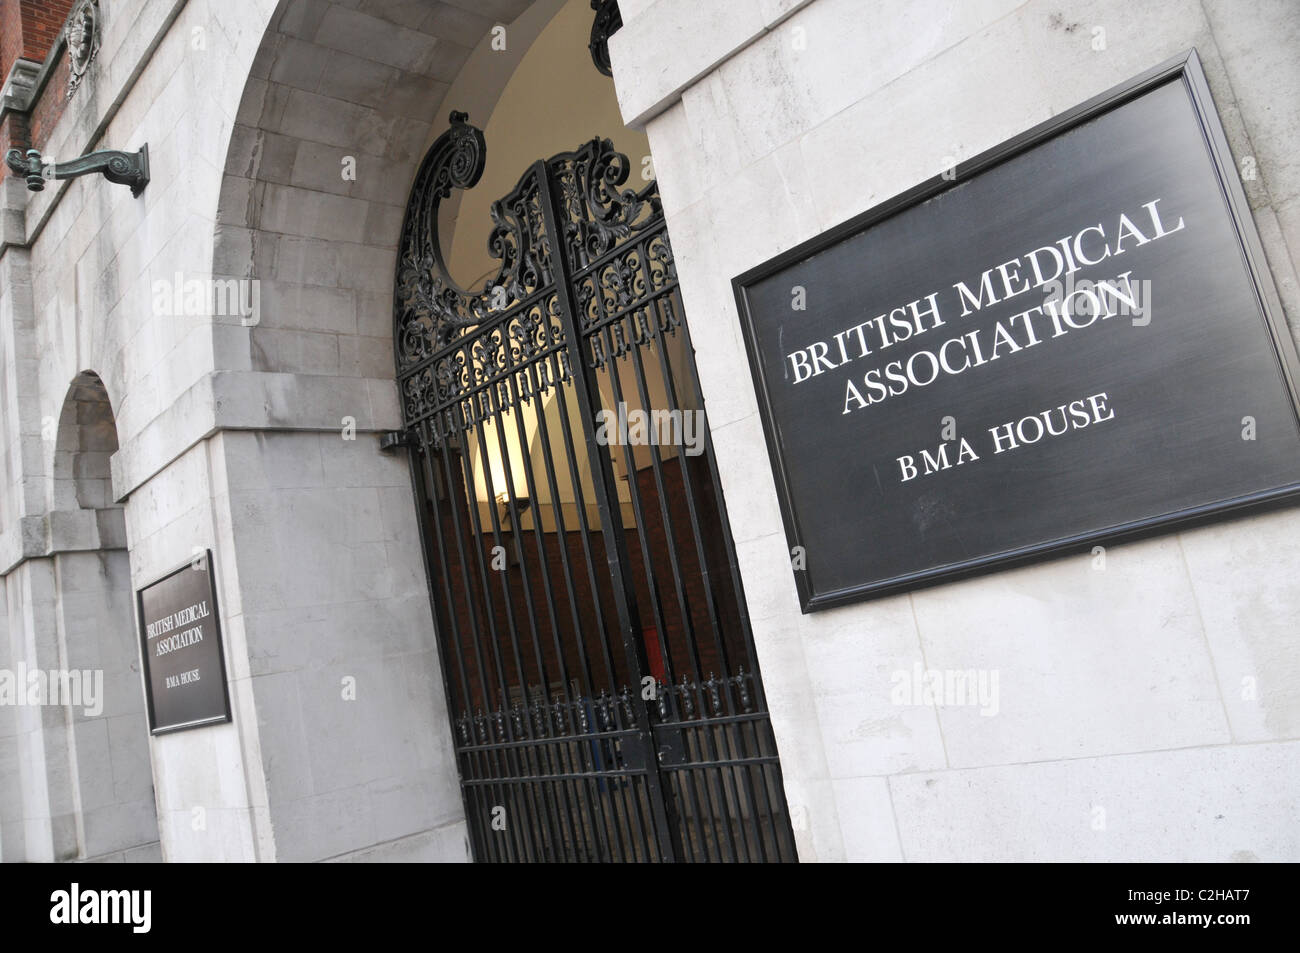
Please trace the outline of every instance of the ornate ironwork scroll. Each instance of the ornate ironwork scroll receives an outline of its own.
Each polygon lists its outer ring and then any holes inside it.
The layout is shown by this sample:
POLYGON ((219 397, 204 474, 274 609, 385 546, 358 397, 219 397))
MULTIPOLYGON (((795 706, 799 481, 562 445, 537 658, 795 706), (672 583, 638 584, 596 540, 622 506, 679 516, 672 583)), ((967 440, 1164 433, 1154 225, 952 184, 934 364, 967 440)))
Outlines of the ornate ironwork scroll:
MULTIPOLYGON (((556 262, 542 213, 541 190, 554 178, 560 193, 562 236, 571 265, 580 269, 610 252, 616 243, 654 223, 662 214, 654 182, 640 192, 624 188, 631 164, 607 139, 593 139, 580 148, 528 168, 511 193, 491 205, 490 253, 499 263, 496 273, 474 289, 463 288, 450 273, 438 230, 439 207, 454 189, 472 189, 481 176, 485 159, 484 135, 460 112, 451 112, 449 129, 438 138, 418 171, 400 239, 394 304, 395 314, 394 348, 406 425, 437 414, 438 433, 449 433, 480 422, 493 408, 508 409, 519 399, 548 391, 553 381, 515 373, 539 357, 560 352, 562 381, 570 371, 555 284, 556 262)), ((583 309, 589 309, 594 286, 589 278, 580 287, 583 309)), ((672 265, 662 238, 655 246, 660 268, 672 265)), ((607 287, 614 288, 618 276, 604 276, 607 287)))
POLYGON ((589 48, 596 70, 607 76, 612 76, 612 68, 608 48, 608 39, 623 25, 617 0, 591 0, 591 7, 596 12, 590 34, 589 48))

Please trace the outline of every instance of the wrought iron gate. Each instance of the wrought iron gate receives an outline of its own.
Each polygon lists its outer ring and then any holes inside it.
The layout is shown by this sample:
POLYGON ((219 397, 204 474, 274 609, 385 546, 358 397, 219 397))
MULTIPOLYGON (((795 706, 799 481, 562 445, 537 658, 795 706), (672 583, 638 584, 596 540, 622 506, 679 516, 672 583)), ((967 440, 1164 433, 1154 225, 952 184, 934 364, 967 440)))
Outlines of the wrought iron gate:
POLYGON ((489 249, 500 268, 477 292, 462 289, 449 275, 437 235, 439 202, 478 181, 486 155, 483 133, 452 112, 450 128, 435 143, 418 172, 402 231, 395 298, 395 348, 407 443, 410 447, 460 777, 474 853, 479 860, 795 860, 794 846, 774 743, 680 301, 674 263, 654 182, 640 192, 624 188, 629 162, 604 139, 530 165, 511 193, 493 204, 489 249))

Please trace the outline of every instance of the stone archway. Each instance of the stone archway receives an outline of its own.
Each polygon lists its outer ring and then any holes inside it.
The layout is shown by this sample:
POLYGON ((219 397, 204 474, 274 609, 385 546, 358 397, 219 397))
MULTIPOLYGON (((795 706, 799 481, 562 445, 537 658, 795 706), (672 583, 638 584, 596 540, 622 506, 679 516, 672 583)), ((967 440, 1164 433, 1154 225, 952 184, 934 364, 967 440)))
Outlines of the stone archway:
POLYGON ((52 627, 41 667, 67 677, 58 705, 52 695, 42 712, 54 860, 161 860, 148 731, 142 689, 123 506, 114 503, 109 458, 119 448, 114 414, 103 383, 94 372, 84 371, 71 382, 57 425, 48 519, 53 600, 52 627))
MULTIPOLYGON (((215 382, 222 494, 230 507, 217 567, 230 589, 222 610, 235 658, 231 667, 236 721, 256 726, 249 786, 266 809, 253 812, 258 857, 287 861, 335 859, 465 859, 464 819, 445 714, 407 463, 380 453, 374 434, 401 426, 392 367, 392 280, 405 197, 451 82, 495 23, 513 24, 529 0, 431 2, 288 0, 280 3, 259 46, 231 134, 213 239, 213 277, 255 282, 260 306, 251 320, 218 318, 215 382)), ((180 854, 209 851, 208 840, 177 830, 180 854)), ((190 740, 179 734, 155 745, 164 754, 190 740)), ((168 812, 174 799, 163 770, 160 795, 168 812)))

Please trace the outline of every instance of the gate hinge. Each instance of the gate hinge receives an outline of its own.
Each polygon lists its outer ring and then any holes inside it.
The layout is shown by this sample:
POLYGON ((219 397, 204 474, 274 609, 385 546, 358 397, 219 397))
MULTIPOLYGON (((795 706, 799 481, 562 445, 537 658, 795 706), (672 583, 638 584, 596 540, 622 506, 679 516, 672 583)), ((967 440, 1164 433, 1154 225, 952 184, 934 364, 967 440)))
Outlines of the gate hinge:
POLYGON ((381 432, 379 448, 381 452, 391 453, 402 447, 409 447, 415 444, 413 433, 409 429, 381 432))

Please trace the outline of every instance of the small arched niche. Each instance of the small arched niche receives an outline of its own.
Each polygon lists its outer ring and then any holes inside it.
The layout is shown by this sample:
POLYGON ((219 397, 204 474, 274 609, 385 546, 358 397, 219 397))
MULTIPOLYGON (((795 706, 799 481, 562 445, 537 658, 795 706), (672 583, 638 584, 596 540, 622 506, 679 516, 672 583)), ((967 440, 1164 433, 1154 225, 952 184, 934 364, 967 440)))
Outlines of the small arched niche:
POLYGON ((55 582, 55 635, 58 671, 68 687, 49 709, 62 726, 47 725, 47 760, 55 860, 161 860, 148 731, 133 610, 133 595, 123 507, 113 501, 110 461, 118 446, 115 417, 102 379, 86 370, 72 380, 58 420, 52 471, 50 540, 55 582))

